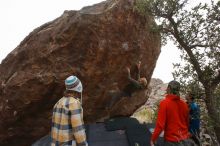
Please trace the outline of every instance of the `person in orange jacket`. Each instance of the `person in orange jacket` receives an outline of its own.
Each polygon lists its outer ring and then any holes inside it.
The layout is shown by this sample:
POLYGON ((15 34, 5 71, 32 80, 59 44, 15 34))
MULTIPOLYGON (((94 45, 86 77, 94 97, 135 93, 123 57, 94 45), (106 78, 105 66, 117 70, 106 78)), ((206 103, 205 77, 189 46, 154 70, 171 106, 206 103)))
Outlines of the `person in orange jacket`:
POLYGON ((180 87, 180 83, 176 81, 170 81, 168 85, 167 90, 167 94, 164 100, 161 101, 159 107, 158 115, 156 123, 156 126, 151 138, 151 146, 155 146, 154 145, 158 137, 163 130, 164 132, 164 145, 167 146, 195 146, 194 142, 190 139, 189 126, 189 111, 188 106, 184 101, 180 99, 180 93, 179 95, 180 87))

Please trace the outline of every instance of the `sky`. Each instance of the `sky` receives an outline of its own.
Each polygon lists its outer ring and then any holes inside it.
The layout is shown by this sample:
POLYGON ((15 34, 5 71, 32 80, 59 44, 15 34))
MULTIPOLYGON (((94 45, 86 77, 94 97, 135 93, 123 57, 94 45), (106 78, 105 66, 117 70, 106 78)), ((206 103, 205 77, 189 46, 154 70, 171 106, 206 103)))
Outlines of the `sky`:
MULTIPOLYGON (((9 53, 18 46, 21 41, 31 32, 36 28, 47 22, 51 21, 63 14, 64 10, 78 10, 85 6, 91 5, 102 1, 104 0, 0 0, 0 17, 1 21, 0 26, 0 62, 6 57, 8 53, 9 53)), ((161 48, 161 53, 157 62, 157 64, 152 77, 155 78, 159 78, 166 82, 173 80, 172 74, 173 68, 173 63, 180 62, 180 53, 179 51, 172 42, 167 42, 169 43, 161 48)), ((188 0, 192 5, 196 2, 205 2, 208 0, 188 0)))

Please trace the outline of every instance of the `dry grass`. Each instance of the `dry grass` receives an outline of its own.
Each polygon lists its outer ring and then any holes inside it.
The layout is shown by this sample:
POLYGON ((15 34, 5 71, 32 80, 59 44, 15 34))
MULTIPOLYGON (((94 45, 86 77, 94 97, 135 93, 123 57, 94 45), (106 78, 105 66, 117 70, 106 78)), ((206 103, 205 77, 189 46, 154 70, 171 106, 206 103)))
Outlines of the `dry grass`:
POLYGON ((153 110, 149 108, 145 107, 142 107, 142 108, 133 114, 132 117, 136 118, 140 123, 152 123, 154 121, 154 117, 155 115, 153 110))

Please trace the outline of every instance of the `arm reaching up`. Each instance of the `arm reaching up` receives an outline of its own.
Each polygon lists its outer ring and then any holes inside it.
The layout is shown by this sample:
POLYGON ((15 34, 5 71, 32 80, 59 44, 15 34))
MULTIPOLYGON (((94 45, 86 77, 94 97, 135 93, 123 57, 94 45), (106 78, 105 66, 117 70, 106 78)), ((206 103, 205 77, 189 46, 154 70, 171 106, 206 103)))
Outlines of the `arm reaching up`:
POLYGON ((137 80, 141 79, 140 78, 140 71, 141 61, 140 61, 136 64, 137 68, 137 80))
POLYGON ((127 71, 128 77, 129 82, 133 84, 135 87, 140 88, 141 88, 141 84, 136 80, 132 78, 130 72, 130 68, 128 67, 126 67, 127 71))

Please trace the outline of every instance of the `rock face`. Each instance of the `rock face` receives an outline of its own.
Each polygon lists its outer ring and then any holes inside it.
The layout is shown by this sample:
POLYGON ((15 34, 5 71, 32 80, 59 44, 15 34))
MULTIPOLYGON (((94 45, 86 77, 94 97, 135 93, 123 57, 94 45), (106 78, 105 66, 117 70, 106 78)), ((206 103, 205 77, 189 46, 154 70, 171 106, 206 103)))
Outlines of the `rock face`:
MULTIPOLYGON (((128 82, 126 77, 125 70, 125 66, 133 66, 135 62, 142 60, 141 76, 144 76, 149 82, 160 52, 160 35, 150 30, 151 26, 156 24, 151 17, 144 17, 140 15, 135 11, 134 6, 135 2, 132 0, 110 0, 93 6, 84 8, 79 11, 65 11, 63 15, 55 20, 45 24, 31 32, 3 61, 0 67, 0 136, 0 145, 28 145, 40 137, 50 132, 52 107, 62 96, 64 89, 64 79, 70 75, 73 74, 79 77, 83 84, 84 89, 83 94, 83 102, 85 122, 89 123, 94 122, 104 117, 109 113, 105 109, 105 104, 109 102, 108 92, 114 90, 122 90, 128 82)), ((134 93, 131 98, 125 98, 115 105, 110 111, 110 116, 123 115, 130 115, 147 100, 147 90, 142 90, 134 93)), ((134 72, 133 67, 130 72, 134 72)))
POLYGON ((163 81, 159 79, 152 78, 150 82, 150 95, 148 101, 144 104, 147 106, 148 106, 153 109, 154 108, 158 106, 157 104, 159 104, 159 102, 163 99, 164 99, 166 93, 167 85, 168 85, 167 83, 163 83, 163 81))

